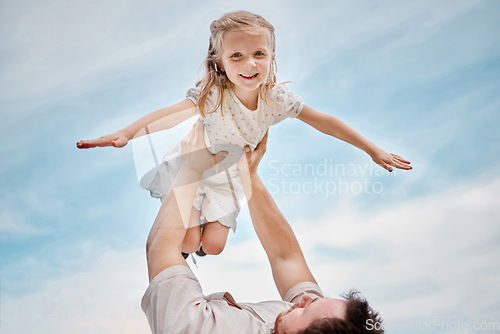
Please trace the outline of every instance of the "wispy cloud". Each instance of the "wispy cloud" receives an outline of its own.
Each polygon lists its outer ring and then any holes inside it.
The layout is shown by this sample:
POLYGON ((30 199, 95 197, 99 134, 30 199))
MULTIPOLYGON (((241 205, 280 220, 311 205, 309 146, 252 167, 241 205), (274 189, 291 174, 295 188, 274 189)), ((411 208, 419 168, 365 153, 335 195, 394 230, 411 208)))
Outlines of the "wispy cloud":
POLYGON ((29 238, 43 233, 43 231, 36 227, 30 224, 22 217, 18 215, 14 215, 10 212, 2 211, 4 212, 0 212, 0 240, 5 240, 20 239, 29 238))
POLYGON ((364 290, 389 320, 423 317, 463 315, 474 320, 494 319, 499 311, 497 303, 498 295, 492 295, 487 291, 496 291, 500 286, 492 281, 500 276, 500 271, 495 264, 495 258, 499 251, 498 238, 499 228, 497 222, 500 212, 495 199, 500 191, 500 178, 488 184, 479 184, 471 188, 459 187, 449 191, 419 199, 394 207, 389 206, 379 211, 361 214, 353 214, 340 209, 339 213, 333 210, 320 222, 305 221, 296 225, 296 231, 307 252, 314 252, 316 247, 323 246, 326 251, 311 258, 313 266, 319 266, 325 275, 318 278, 327 291, 336 291, 354 286, 364 290), (335 249, 328 253, 331 244, 358 255, 353 258, 344 259, 336 254, 335 249))

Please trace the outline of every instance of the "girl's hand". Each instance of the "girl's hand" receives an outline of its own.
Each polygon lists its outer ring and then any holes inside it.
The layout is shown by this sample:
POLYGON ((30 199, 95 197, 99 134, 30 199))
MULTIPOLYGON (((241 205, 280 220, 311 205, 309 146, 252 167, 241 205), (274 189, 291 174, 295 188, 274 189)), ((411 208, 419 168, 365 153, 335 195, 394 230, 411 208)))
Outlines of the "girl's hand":
POLYGON ((120 148, 124 146, 128 143, 129 139, 127 135, 120 131, 113 134, 104 136, 94 140, 83 140, 78 142, 77 145, 78 148, 83 149, 97 147, 101 147, 112 146, 120 148))
POLYGON ((371 155, 373 161, 384 168, 390 172, 394 169, 390 166, 396 167, 395 168, 407 170, 411 170, 413 168, 408 165, 412 163, 404 159, 397 155, 388 153, 381 149, 377 148, 371 155))

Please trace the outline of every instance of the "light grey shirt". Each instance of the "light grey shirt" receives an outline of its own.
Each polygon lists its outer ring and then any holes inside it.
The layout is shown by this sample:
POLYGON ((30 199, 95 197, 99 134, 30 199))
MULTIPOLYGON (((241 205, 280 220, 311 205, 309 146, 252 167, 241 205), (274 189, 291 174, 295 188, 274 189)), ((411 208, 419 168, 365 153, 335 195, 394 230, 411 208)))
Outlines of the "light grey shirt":
POLYGON ((266 334, 270 332, 279 313, 289 309, 294 303, 298 302, 302 294, 308 294, 314 297, 324 297, 318 285, 310 282, 305 282, 297 284, 288 291, 283 301, 267 301, 256 303, 236 303, 232 296, 227 292, 221 292, 204 296, 199 282, 188 266, 177 265, 167 268, 155 277, 144 294, 141 306, 146 315, 153 333, 170 333, 174 334, 181 333, 191 334, 218 333, 222 334, 241 333, 253 333, 266 334))

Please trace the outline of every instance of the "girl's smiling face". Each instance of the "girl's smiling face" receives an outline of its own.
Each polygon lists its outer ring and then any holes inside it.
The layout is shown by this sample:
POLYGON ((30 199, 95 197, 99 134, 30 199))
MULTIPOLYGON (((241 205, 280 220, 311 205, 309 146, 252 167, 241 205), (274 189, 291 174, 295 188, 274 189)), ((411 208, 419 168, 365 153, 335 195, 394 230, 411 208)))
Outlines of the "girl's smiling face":
POLYGON ((222 40, 223 44, 221 59, 218 65, 226 74, 233 85, 233 90, 237 97, 242 101, 246 100, 257 99, 260 85, 265 82, 269 74, 271 64, 274 58, 274 54, 270 48, 269 38, 267 33, 256 34, 245 31, 230 31, 224 33, 222 40))

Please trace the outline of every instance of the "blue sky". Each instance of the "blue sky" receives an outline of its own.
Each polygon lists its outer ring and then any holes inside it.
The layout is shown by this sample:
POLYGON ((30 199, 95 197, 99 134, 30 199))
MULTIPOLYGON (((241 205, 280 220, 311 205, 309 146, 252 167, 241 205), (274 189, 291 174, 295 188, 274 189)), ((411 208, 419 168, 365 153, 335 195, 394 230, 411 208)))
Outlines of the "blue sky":
MULTIPOLYGON (((498 131, 500 104, 500 4, 495 1, 313 1, 306 4, 298 1, 209 2, 136 1, 50 1, 1 2, 0 153, 3 158, 0 167, 0 333, 130 333, 147 332, 148 325, 139 305, 147 284, 144 243, 160 203, 138 186, 138 153, 144 145, 139 140, 123 149, 76 150, 75 142, 113 132, 147 113, 183 99, 186 91, 195 84, 207 47, 210 22, 229 10, 244 9, 261 14, 276 27, 278 76, 310 106, 341 118, 381 147, 413 161, 414 171, 384 173, 364 152, 319 133, 297 120, 287 120, 272 129, 267 153, 260 174, 295 231, 313 272, 326 294, 334 296, 353 287, 360 289, 393 327, 391 333, 405 332, 399 325, 443 321, 430 332, 468 333, 464 326, 453 332, 452 326, 500 321, 498 260, 499 248, 500 135, 498 131)), ((252 229, 246 207, 240 215, 238 229, 220 256, 202 258, 194 269, 207 293, 228 290, 239 300, 253 301, 277 298, 266 259, 252 229)), ((183 128, 153 136, 160 156, 163 145, 179 140, 183 128)))

